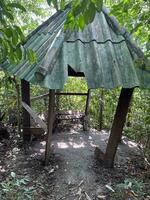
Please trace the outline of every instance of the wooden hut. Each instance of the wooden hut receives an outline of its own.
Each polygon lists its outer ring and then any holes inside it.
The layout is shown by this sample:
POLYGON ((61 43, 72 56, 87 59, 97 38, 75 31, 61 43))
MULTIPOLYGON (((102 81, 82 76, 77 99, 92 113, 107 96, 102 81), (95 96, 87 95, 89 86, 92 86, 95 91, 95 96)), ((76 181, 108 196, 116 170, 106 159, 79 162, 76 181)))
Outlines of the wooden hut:
MULTIPOLYGON (((125 29, 119 26, 115 18, 111 16, 106 8, 103 8, 101 13, 96 13, 96 15, 93 22, 85 27, 84 31, 68 30, 64 32, 64 24, 70 8, 68 5, 64 11, 59 11, 42 24, 29 35, 25 44, 24 43, 24 48, 29 48, 36 52, 37 58, 36 63, 32 64, 27 60, 23 60, 21 64, 11 64, 7 59, 1 66, 2 69, 20 78, 22 85, 22 101, 23 101, 30 106, 30 83, 44 87, 49 88, 49 106, 48 129, 45 158, 45 163, 48 164, 50 149, 52 131, 53 121, 53 108, 55 96, 55 90, 62 89, 69 75, 70 76, 84 76, 86 80, 89 89, 101 88, 112 89, 116 87, 120 87, 122 88, 113 122, 109 139, 103 161, 106 167, 113 167, 114 159, 118 144, 121 138, 123 128, 132 94, 135 87, 146 88, 150 88, 150 72, 146 70, 144 65, 138 68, 134 65, 137 58, 143 59, 144 55, 138 46, 133 42, 125 29)), ((23 122, 24 128, 30 126, 30 116, 24 109, 23 116, 23 122)), ((31 136, 24 130, 24 136, 31 136)))

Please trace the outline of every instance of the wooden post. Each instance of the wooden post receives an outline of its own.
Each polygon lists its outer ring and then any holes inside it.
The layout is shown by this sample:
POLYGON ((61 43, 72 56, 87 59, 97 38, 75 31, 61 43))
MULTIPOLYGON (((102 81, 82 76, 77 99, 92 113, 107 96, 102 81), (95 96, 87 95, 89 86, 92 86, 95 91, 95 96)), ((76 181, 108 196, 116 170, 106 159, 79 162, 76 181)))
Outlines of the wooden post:
POLYGON ((100 107, 99 120, 99 130, 101 131, 103 127, 103 122, 104 124, 103 120, 103 116, 104 104, 104 91, 105 90, 101 89, 100 100, 100 107))
POLYGON ((44 163, 46 167, 48 164, 50 155, 51 145, 52 133, 53 127, 54 115, 54 111, 55 95, 55 90, 50 90, 49 93, 49 101, 48 116, 48 130, 46 143, 45 156, 45 163, 44 163))
POLYGON ((88 90, 86 102, 85 111, 85 115, 83 125, 83 130, 86 131, 88 130, 89 120, 89 108, 90 100, 91 94, 90 96, 91 92, 89 88, 88 90))
POLYGON ((91 96, 90 95, 91 93, 89 88, 88 90, 86 102, 85 115, 85 116, 89 115, 89 110, 90 98, 91 96))
MULTIPOLYGON (((29 129, 30 125, 30 115, 23 107, 22 115, 23 133, 23 138, 24 142, 30 142, 31 138, 31 134, 29 129)), ((30 106, 30 86, 29 82, 26 82, 28 81, 22 79, 21 82, 21 89, 22 101, 26 103, 26 104, 30 106)))
POLYGON ((120 95, 119 100, 113 122, 109 139, 107 146, 105 155, 104 156, 104 160, 103 162, 105 167, 110 168, 112 168, 114 165, 114 160, 118 145, 120 140, 121 140, 123 128, 125 122, 128 109, 133 92, 134 88, 126 89, 123 88, 120 95))

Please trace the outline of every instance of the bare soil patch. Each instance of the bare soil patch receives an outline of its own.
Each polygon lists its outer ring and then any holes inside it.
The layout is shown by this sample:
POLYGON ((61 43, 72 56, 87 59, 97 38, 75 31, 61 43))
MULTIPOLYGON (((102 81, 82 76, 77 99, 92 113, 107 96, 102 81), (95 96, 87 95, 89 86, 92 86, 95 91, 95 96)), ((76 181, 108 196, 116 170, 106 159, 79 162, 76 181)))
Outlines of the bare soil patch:
MULTIPOLYGON (((141 153, 136 143, 129 141, 126 137, 119 146, 116 158, 115 167, 114 169, 105 169, 94 159, 94 150, 97 145, 101 150, 105 151, 106 145, 108 140, 109 134, 108 132, 104 131, 99 132, 93 129, 87 132, 83 132, 80 127, 75 127, 67 131, 61 131, 57 132, 53 135, 52 150, 52 154, 50 159, 49 166, 45 167, 42 164, 44 156, 45 144, 45 140, 32 141, 30 146, 28 152, 25 152, 20 142, 14 136, 9 140, 7 140, 0 142, 0 181, 6 180, 12 171, 16 173, 18 177, 27 177, 30 179, 30 183, 36 190, 34 197, 35 200, 62 200, 60 199, 69 200, 94 200, 102 198, 105 199, 109 199, 110 190, 105 186, 108 185, 112 187, 116 184, 122 182, 125 178, 140 177, 144 172, 144 168, 142 168, 142 158, 141 153)), ((147 191, 147 195, 150 195, 150 191, 147 191)))

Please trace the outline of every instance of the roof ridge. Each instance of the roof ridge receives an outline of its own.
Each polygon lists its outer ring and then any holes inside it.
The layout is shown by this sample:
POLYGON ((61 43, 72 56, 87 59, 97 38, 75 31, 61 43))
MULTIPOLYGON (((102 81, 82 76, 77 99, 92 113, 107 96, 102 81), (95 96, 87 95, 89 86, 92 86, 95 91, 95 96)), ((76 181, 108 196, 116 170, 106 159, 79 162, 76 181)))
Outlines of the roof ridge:
POLYGON ((71 3, 67 4, 64 10, 59 10, 57 11, 45 21, 41 24, 35 29, 30 33, 29 34, 27 37, 27 38, 24 44, 25 44, 27 40, 28 40, 35 34, 43 27, 47 25, 55 18, 60 14, 67 10, 67 8, 70 8, 70 4, 71 3))
POLYGON ((113 30, 116 34, 118 34, 122 35, 125 39, 127 45, 133 57, 133 52, 140 58, 144 58, 144 54, 142 50, 138 46, 131 38, 129 34, 125 28, 120 26, 118 21, 115 16, 110 16, 109 13, 110 13, 108 9, 105 7, 103 7, 102 10, 103 14, 104 14, 109 25, 113 30))

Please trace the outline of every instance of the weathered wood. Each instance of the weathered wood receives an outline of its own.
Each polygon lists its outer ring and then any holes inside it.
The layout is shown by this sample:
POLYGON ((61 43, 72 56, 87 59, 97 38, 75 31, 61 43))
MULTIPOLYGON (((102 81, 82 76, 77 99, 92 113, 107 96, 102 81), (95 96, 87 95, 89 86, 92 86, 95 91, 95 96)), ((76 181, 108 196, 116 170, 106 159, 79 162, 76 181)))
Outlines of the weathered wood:
POLYGON ((101 89, 100 100, 100 107, 99 120, 99 130, 101 131, 103 127, 103 122, 104 124, 103 120, 103 116, 104 104, 104 93, 103 89, 101 89))
POLYGON ((43 164, 48 165, 50 155, 51 145, 52 132, 53 128, 54 116, 54 111, 55 95, 55 90, 50 90, 49 93, 49 101, 48 116, 48 130, 46 143, 45 156, 45 163, 43 164))
POLYGON ((49 96, 49 93, 47 93, 37 96, 35 96, 31 98, 31 101, 42 99, 43 99, 49 96))
MULTIPOLYGON (((30 127, 30 116, 28 112, 27 113, 26 109, 23 108, 22 117, 23 121, 22 122, 23 126, 23 138, 24 142, 29 142, 31 139, 31 135, 30 131, 26 131, 24 128, 26 127, 30 127)), ((22 101, 26 103, 26 104, 30 106, 30 86, 29 82, 26 82, 28 81, 22 79, 21 82, 21 89, 22 101)))
POLYGON ((88 130, 89 122, 89 108, 91 96, 91 92, 89 88, 88 90, 86 102, 85 111, 85 116, 83 122, 83 130, 86 131, 88 130))
POLYGON ((105 154, 103 164, 104 162, 104 166, 108 168, 112 168, 114 165, 114 160, 118 145, 120 140, 121 140, 123 128, 125 122, 128 109, 133 92, 134 88, 126 89, 123 88, 120 95, 119 100, 113 122, 111 131, 105 154))
POLYGON ((36 138, 39 138, 44 135, 45 131, 41 128, 37 127, 26 127, 25 129, 28 131, 30 131, 32 135, 36 138))
POLYGON ((91 95, 91 93, 90 89, 88 89, 88 93, 86 94, 87 96, 86 103, 85 112, 85 116, 88 116, 89 114, 89 107, 91 95))
POLYGON ((47 132, 47 125, 42 121, 44 120, 41 120, 38 116, 31 108, 32 107, 30 107, 24 102, 22 102, 23 107, 26 109, 26 110, 31 116, 34 120, 36 124, 39 124, 42 129, 46 132, 47 132))
POLYGON ((17 97, 17 120, 18 130, 18 134, 21 134, 21 114, 20 116, 21 110, 21 106, 20 91, 20 85, 17 81, 15 76, 12 78, 11 78, 14 83, 16 89, 17 97))

